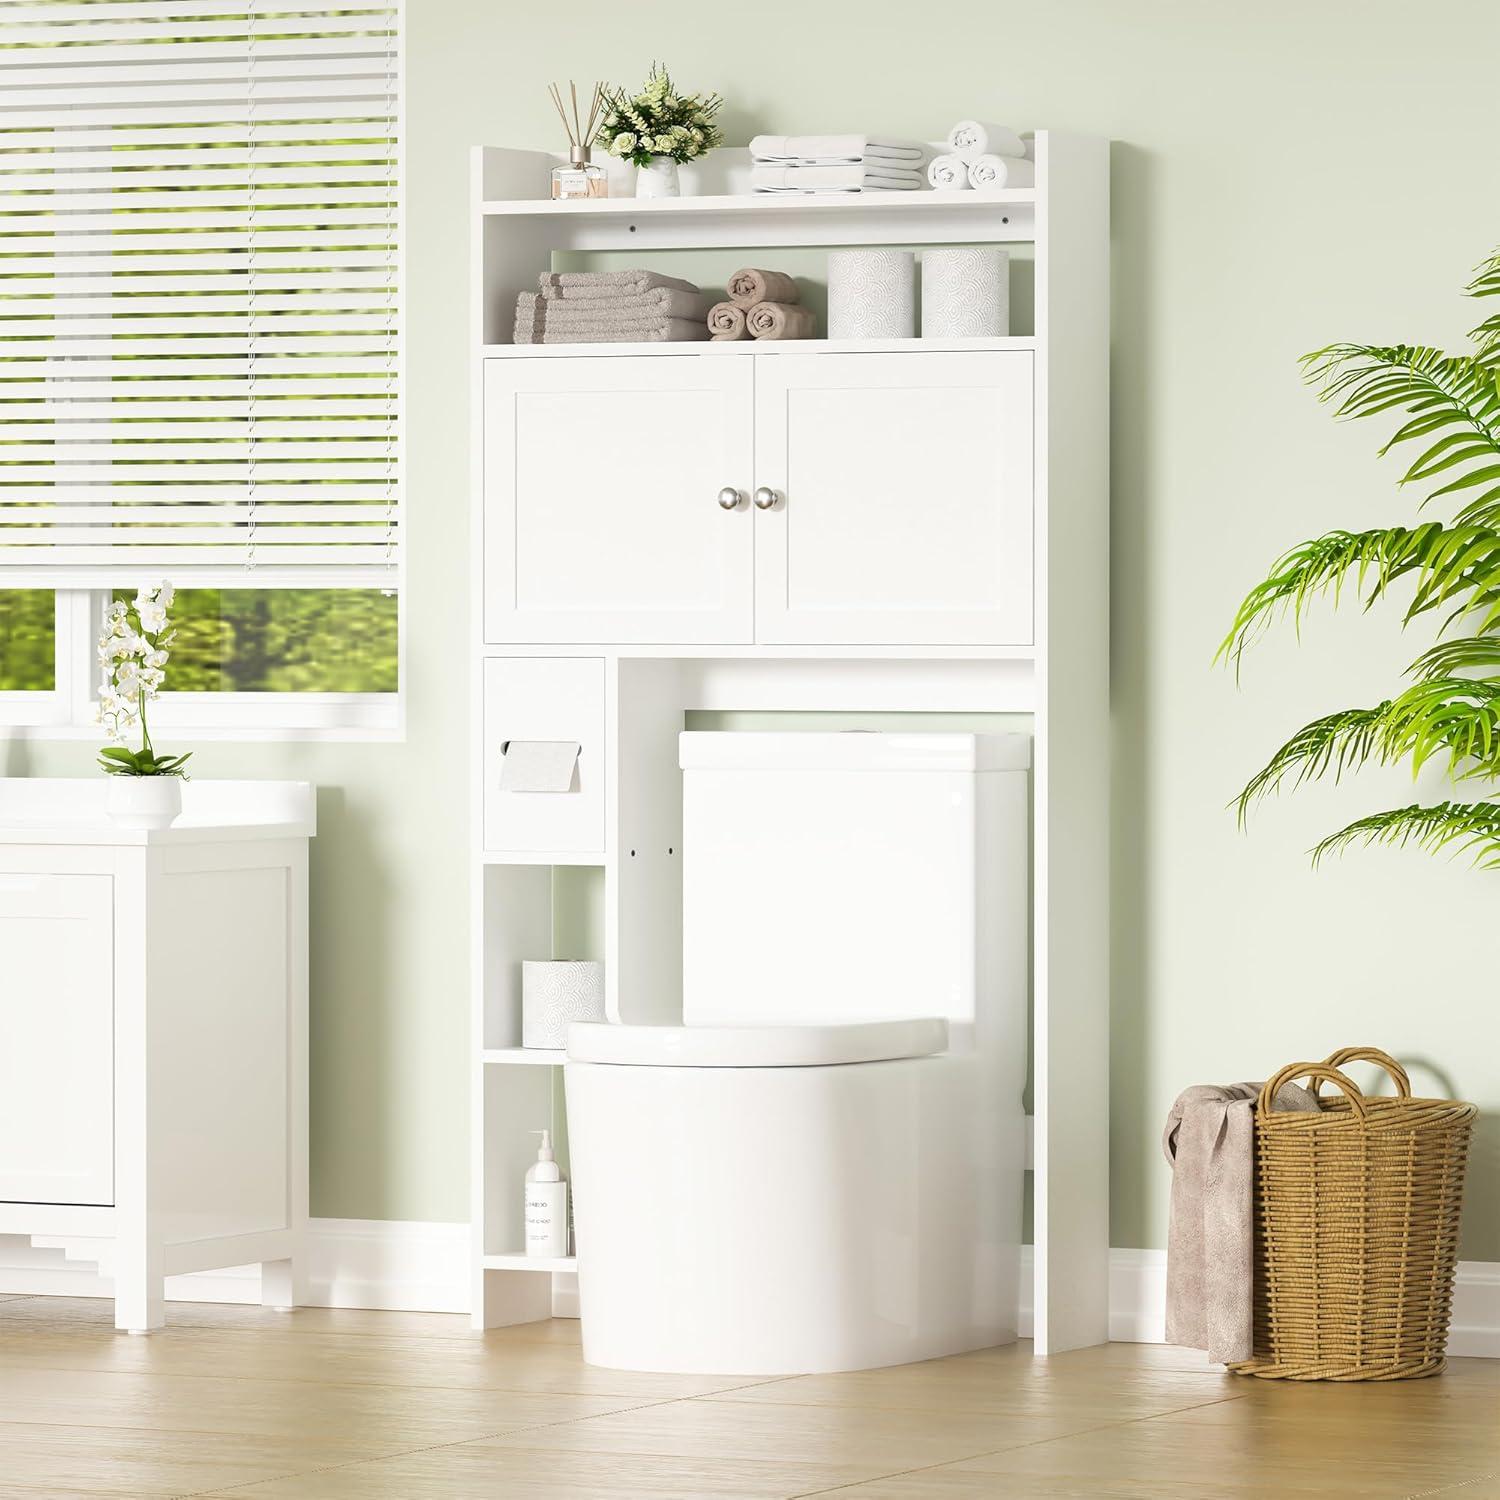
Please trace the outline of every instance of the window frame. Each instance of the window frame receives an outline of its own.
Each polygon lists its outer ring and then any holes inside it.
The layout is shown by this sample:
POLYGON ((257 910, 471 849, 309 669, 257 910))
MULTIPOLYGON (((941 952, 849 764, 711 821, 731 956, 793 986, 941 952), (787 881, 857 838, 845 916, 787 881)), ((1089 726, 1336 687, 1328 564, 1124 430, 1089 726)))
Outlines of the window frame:
MULTIPOLYGON (((311 739, 393 741, 405 739, 406 622, 404 589, 395 588, 397 602, 397 689, 391 693, 163 691, 151 708, 152 726, 177 736, 206 740, 311 739)), ((31 730, 34 738, 87 739, 98 738, 95 648, 109 589, 56 589, 55 598, 54 688, 50 691, 0 691, 0 729, 31 730)))
MULTIPOLYGON (((396 300, 394 314, 396 345, 395 373, 396 487, 402 499, 393 591, 397 600, 396 687, 392 693, 339 693, 171 692, 169 686, 153 704, 152 723, 177 736, 205 741, 313 740, 399 742, 407 738, 408 613, 407 609, 411 524, 408 506, 409 456, 408 414, 409 322, 407 7, 406 0, 388 0, 396 17, 395 150, 396 300)), ((110 588, 58 587, 40 579, 19 586, 53 589, 55 597, 54 688, 50 691, 0 690, 0 741, 17 738, 85 740, 98 739, 95 647, 110 588)), ((179 588, 193 588, 193 577, 170 578, 179 588)), ((305 588, 320 586, 310 578, 305 588)), ((8 585, 0 572, 0 589, 8 585)))

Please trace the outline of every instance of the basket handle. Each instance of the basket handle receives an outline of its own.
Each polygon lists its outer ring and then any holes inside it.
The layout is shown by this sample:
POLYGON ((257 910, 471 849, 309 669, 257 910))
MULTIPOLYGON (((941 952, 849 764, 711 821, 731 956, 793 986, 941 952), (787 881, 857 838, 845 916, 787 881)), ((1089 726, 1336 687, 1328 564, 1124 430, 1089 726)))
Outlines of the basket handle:
MULTIPOLYGON (((1378 1048, 1353 1046, 1340 1049, 1325 1059, 1325 1065, 1339 1070, 1349 1061, 1366 1061, 1376 1064, 1390 1076, 1395 1085, 1399 1098, 1408 1099, 1412 1097, 1410 1078, 1403 1066, 1391 1056, 1378 1048)), ((1312 1092, 1317 1092, 1316 1084, 1312 1092)))
POLYGON ((1263 1085, 1257 1101, 1257 1117, 1269 1116, 1273 1111, 1274 1102, 1282 1086, 1297 1079, 1312 1080, 1314 1093, 1319 1082, 1326 1081, 1334 1083, 1345 1095, 1355 1115, 1363 1122, 1366 1113, 1364 1097, 1355 1083, 1336 1068, 1325 1063, 1299 1062, 1285 1066, 1263 1085))

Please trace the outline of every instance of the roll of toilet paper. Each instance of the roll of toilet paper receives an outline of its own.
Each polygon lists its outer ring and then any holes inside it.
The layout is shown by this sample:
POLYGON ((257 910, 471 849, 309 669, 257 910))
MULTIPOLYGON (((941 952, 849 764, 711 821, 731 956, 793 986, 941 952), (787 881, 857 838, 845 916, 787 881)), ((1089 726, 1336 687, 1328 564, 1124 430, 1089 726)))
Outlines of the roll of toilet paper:
POLYGON ((502 749, 500 790, 516 792, 567 792, 573 788, 575 770, 581 748, 579 742, 533 741, 514 739, 506 742, 502 749))
POLYGON ((910 338, 915 335, 915 257, 912 251, 885 249, 851 249, 830 252, 828 259, 828 306, 827 329, 829 339, 869 340, 910 338))
POLYGON ((566 1045, 568 1028, 572 1022, 601 1022, 605 1020, 604 978, 602 962, 575 960, 522 961, 522 1042, 524 1047, 561 1048, 566 1045))
POLYGON ((922 338, 951 339, 997 337, 1009 334, 1008 278, 1008 252, 990 247, 953 246, 924 249, 921 265, 922 314, 921 321, 922 338))

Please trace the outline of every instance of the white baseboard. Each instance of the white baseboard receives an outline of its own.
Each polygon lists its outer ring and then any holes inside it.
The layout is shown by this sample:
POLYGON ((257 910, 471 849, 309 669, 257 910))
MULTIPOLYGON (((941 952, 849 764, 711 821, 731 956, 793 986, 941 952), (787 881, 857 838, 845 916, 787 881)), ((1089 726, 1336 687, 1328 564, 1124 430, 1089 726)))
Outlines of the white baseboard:
MULTIPOLYGON (((309 1226, 310 1304, 316 1306, 465 1313, 469 1310, 469 1228, 463 1223, 314 1219, 309 1226)), ((84 1239, 50 1240, 32 1245, 24 1236, 0 1236, 0 1294, 113 1295, 109 1271, 110 1242, 84 1239)), ((1110 1252, 1110 1337, 1117 1342, 1164 1342, 1166 1252, 1117 1248, 1110 1252)), ((1453 1356, 1500 1358, 1500 1262, 1459 1262, 1449 1353, 1453 1356)), ((249 1266, 168 1278, 168 1300, 251 1304, 260 1300, 259 1267, 249 1266)), ((1033 1255, 1028 1245, 1021 1256, 1018 1328, 1022 1337, 1031 1337, 1033 1255)), ((558 1276, 554 1282, 554 1315, 578 1316, 576 1276, 558 1276)))
MULTIPOLYGON (((1109 1267, 1110 1291, 1110 1339, 1122 1342, 1164 1343, 1166 1254, 1163 1250, 1111 1249, 1109 1267)), ((1500 1358, 1500 1262, 1460 1262, 1457 1269, 1453 1317, 1447 1351, 1454 1357, 1500 1358)), ((1019 1322, 1021 1337, 1032 1335, 1032 1247, 1025 1246, 1022 1253, 1019 1322)))
MULTIPOLYGON (((470 1233, 465 1223, 312 1219, 308 1234, 309 1304, 314 1306, 467 1313, 470 1299, 469 1276, 470 1233)), ((0 1294, 44 1294, 103 1297, 113 1295, 110 1267, 112 1241, 41 1237, 33 1244, 24 1236, 0 1235, 0 1294)), ((260 1271, 255 1265, 168 1277, 165 1297, 173 1301, 251 1303, 260 1301, 260 1271)))

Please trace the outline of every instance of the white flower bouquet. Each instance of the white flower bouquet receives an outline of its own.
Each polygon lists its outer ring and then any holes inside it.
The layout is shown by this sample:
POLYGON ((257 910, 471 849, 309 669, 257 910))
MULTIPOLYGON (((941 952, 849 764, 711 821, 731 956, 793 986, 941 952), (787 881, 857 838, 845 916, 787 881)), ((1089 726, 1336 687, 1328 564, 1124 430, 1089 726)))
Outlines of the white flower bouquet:
POLYGON ((100 767, 111 775, 186 777, 183 767, 191 754, 157 756, 150 740, 146 704, 156 696, 164 680, 174 633, 169 616, 176 592, 170 584, 164 584, 140 590, 131 604, 113 600, 106 611, 98 645, 98 659, 102 674, 99 695, 98 719, 111 743, 100 752, 100 767), (140 749, 130 749, 121 742, 139 730, 140 749))
POLYGON ((604 92, 606 112, 598 133, 611 155, 643 168, 658 155, 680 163, 691 162, 722 143, 723 134, 715 118, 724 101, 718 94, 681 94, 663 66, 654 63, 645 85, 633 96, 618 88, 604 92))

